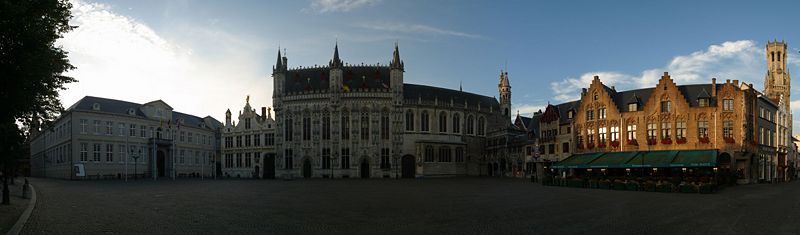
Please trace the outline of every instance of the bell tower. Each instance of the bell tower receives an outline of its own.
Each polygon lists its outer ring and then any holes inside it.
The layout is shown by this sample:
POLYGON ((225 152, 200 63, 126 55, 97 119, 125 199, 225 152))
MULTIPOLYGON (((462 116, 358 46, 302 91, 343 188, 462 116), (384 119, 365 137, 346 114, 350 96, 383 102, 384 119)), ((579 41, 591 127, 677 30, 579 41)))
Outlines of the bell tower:
POLYGON ((786 66, 787 53, 787 46, 785 42, 774 40, 776 41, 766 43, 766 57, 768 69, 765 79, 765 93, 767 97, 776 101, 783 99, 786 110, 791 110, 790 104, 791 82, 789 72, 786 66))
POLYGON ((510 117, 511 101, 511 87, 510 85, 507 71, 501 70, 498 87, 500 96, 500 101, 499 99, 500 107, 501 111, 505 117, 510 117))

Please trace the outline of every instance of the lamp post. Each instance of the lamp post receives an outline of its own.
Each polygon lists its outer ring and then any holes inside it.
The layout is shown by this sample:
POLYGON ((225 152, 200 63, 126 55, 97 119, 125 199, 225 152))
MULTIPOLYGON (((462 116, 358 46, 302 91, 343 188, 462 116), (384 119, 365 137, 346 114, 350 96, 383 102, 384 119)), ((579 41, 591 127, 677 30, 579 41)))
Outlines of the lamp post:
POLYGON ((134 160, 134 180, 137 180, 138 178, 137 174, 138 170, 138 158, 140 157, 139 154, 133 154, 132 157, 134 160))

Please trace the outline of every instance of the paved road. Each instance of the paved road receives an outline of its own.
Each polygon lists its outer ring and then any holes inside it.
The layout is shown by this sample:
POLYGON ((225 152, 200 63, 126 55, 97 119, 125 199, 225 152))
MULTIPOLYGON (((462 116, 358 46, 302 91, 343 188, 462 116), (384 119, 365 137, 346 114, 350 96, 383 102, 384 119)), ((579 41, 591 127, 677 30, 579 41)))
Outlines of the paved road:
POLYGON ((326 233, 345 234, 526 234, 795 234, 800 233, 800 182, 777 185, 754 185, 731 188, 715 195, 654 193, 546 187, 518 180, 475 178, 400 180, 321 180, 267 181, 245 180, 203 181, 197 180, 120 182, 116 181, 92 181, 32 180, 39 194, 37 206, 22 234, 310 234, 326 233))

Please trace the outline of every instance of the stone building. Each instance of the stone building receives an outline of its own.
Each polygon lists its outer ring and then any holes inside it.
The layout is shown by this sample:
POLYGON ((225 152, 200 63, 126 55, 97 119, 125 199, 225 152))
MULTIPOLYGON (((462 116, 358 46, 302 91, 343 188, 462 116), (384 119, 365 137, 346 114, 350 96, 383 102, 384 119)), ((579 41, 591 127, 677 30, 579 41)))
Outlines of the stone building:
POLYGON ((231 110, 227 110, 225 125, 222 129, 221 133, 222 137, 222 153, 220 163, 223 177, 250 178, 275 178, 275 121, 272 117, 271 110, 266 107, 261 107, 261 116, 250 106, 249 95, 245 105, 238 115, 237 120, 232 122, 231 110))
POLYGON ((203 118, 174 111, 172 107, 163 101, 158 100, 142 104, 104 98, 86 96, 67 109, 50 126, 35 126, 32 131, 30 146, 31 172, 32 176, 71 179, 132 178, 160 178, 212 176, 214 160, 219 148, 218 133, 221 123, 209 116, 203 118))
POLYGON ((278 58, 273 70, 273 106, 275 111, 276 173, 277 177, 347 177, 380 178, 469 175, 484 175, 489 173, 487 163, 501 159, 487 157, 485 149, 488 132, 506 129, 510 124, 511 89, 506 72, 502 73, 499 84, 500 102, 494 98, 461 91, 422 85, 404 83, 404 63, 400 60, 399 50, 396 44, 389 64, 383 65, 347 64, 339 58, 338 43, 334 49, 333 57, 326 66, 289 68, 287 58, 278 53, 278 58))

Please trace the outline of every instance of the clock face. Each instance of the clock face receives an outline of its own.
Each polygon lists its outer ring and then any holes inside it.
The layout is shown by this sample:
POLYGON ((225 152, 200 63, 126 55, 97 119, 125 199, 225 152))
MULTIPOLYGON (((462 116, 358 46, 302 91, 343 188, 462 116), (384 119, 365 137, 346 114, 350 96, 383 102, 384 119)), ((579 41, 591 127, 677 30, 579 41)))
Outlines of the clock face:
POLYGON ((778 68, 777 71, 777 73, 782 74, 783 72, 781 68, 778 68))

